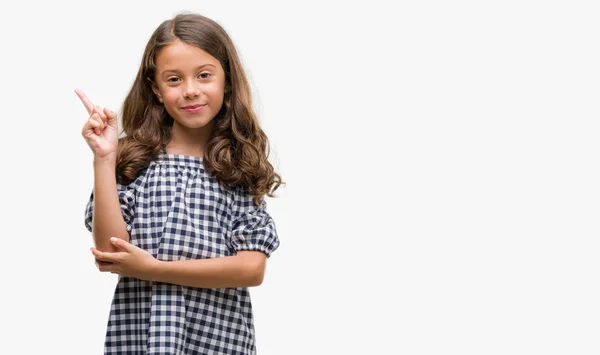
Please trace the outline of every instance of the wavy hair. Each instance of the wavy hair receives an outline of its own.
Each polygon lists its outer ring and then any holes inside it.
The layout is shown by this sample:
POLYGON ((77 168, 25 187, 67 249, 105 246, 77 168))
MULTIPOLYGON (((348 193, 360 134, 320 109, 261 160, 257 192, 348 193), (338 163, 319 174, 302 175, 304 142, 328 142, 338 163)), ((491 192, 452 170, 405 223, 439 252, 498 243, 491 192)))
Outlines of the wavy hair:
POLYGON ((224 29, 216 22, 199 14, 189 13, 180 13, 170 20, 164 21, 152 34, 146 46, 138 73, 122 107, 122 132, 126 135, 119 139, 116 168, 117 181, 123 184, 128 184, 137 178, 141 172, 149 166, 150 162, 156 159, 171 138, 173 119, 155 95, 151 86, 156 74, 156 58, 161 49, 177 40, 200 48, 219 60, 225 72, 225 88, 222 108, 213 119, 214 123, 212 135, 205 148, 203 163, 206 172, 214 176, 228 189, 243 187, 248 188, 255 204, 259 205, 264 195, 275 197, 274 192, 283 182, 268 160, 270 148, 268 138, 260 127, 252 106, 250 88, 234 44, 224 29))

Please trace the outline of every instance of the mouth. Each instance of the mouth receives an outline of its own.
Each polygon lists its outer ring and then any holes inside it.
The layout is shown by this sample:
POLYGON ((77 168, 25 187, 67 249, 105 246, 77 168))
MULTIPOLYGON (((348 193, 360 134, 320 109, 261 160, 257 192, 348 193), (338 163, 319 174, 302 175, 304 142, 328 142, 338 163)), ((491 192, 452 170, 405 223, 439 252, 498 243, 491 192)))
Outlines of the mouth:
POLYGON ((187 112, 198 112, 202 110, 206 105, 189 105, 181 108, 187 112))

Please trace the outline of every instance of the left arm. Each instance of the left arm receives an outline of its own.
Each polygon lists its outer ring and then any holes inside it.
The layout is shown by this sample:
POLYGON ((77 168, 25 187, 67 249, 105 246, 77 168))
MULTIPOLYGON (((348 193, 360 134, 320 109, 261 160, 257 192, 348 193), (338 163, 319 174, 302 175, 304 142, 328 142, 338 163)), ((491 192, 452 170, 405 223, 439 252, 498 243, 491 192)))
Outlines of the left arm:
POLYGON ((159 261, 146 251, 118 238, 111 238, 111 242, 116 248, 118 252, 101 252, 94 248, 90 248, 96 259, 107 263, 98 265, 100 271, 115 273, 124 276, 134 277, 145 280, 169 283, 201 288, 250 287, 260 285, 263 281, 266 265, 266 255, 259 251, 240 251, 234 256, 221 257, 210 259, 202 259, 171 261, 159 261))
POLYGON ((259 286, 263 280, 266 262, 266 255, 259 251, 240 251, 234 256, 230 256, 207 259, 203 259, 172 261, 158 261, 154 270, 150 275, 151 280, 187 286, 203 288, 244 287, 259 286))

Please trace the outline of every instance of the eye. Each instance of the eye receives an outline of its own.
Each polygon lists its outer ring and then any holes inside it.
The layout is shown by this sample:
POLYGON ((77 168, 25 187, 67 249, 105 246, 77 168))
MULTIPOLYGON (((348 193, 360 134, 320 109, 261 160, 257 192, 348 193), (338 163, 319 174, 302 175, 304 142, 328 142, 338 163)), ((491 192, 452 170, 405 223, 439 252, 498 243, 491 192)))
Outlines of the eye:
POLYGON ((203 79, 207 79, 212 75, 209 73, 201 73, 200 76, 203 79))
POLYGON ((169 83, 172 83, 177 82, 173 80, 179 80, 179 78, 175 77, 171 77, 167 79, 168 84, 169 83))

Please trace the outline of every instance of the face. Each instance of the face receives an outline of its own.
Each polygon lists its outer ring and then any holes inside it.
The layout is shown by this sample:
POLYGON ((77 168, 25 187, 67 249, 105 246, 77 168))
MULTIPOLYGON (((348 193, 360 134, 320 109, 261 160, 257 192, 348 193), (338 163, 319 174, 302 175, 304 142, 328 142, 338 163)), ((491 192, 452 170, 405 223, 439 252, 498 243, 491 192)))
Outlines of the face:
POLYGON ((206 129, 222 107, 225 83, 225 73, 220 63, 217 59, 198 47, 177 40, 163 48, 158 54, 156 60, 156 75, 152 87, 160 102, 164 104, 167 111, 175 121, 175 123, 190 129, 206 129))

